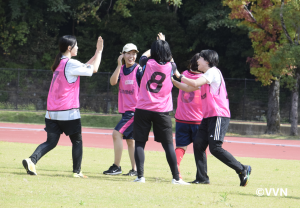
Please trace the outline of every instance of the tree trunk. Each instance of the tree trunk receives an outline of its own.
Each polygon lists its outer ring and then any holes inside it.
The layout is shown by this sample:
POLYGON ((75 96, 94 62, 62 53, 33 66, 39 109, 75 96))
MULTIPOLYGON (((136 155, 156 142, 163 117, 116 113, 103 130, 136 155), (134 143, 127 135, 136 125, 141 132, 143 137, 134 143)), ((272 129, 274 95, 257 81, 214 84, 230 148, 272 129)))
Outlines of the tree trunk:
POLYGON ((276 134, 280 133, 280 116, 279 101, 280 85, 280 81, 278 80, 274 80, 276 81, 273 81, 269 88, 268 98, 268 102, 267 121, 267 127, 266 134, 276 134))
POLYGON ((292 91, 291 109, 290 116, 291 125, 290 134, 292 136, 297 136, 298 134, 298 108, 299 90, 298 92, 299 86, 299 77, 300 79, 299 66, 296 70, 296 72, 295 76, 296 82, 294 87, 292 91))

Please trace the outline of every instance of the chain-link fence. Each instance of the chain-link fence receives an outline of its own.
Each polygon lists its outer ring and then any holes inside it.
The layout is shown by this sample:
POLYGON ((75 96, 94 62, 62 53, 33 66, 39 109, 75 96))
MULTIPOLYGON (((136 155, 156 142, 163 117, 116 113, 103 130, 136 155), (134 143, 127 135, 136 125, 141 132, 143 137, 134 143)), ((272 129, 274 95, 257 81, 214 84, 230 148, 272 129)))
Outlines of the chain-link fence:
MULTIPOLYGON (((49 70, 23 69, 12 69, 0 68, 0 109, 13 110, 28 110, 33 111, 42 110, 46 110, 47 98, 48 92, 52 77, 52 72, 49 70)), ((267 108, 268 102, 268 87, 261 86, 261 83, 251 79, 235 79, 227 78, 225 80, 229 98, 232 119, 259 121, 266 121, 267 108)), ((80 109, 82 113, 98 113, 109 114, 118 113, 118 86, 111 86, 109 80, 112 73, 108 72, 99 72, 90 77, 81 77, 80 86, 80 109)), ((289 122, 290 108, 291 92, 284 88, 280 88, 280 113, 282 122, 289 122)), ((177 106, 177 101, 178 89, 174 86, 173 93, 174 113, 177 106)))

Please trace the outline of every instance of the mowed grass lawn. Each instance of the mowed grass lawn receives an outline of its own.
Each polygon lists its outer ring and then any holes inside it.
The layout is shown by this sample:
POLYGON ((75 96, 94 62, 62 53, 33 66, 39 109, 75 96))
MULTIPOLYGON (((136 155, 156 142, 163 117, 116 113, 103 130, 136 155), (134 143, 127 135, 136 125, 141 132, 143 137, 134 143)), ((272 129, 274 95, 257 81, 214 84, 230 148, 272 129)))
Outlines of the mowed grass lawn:
MULTIPOLYGON (((36 148, 37 144, 27 144, 0 142, 0 207, 10 208, 15 207, 300 207, 300 161, 248 158, 236 158, 243 163, 251 165, 253 169, 249 184, 245 187, 239 187, 239 179, 236 173, 212 156, 208 156, 208 169, 211 185, 198 185, 182 186, 170 184, 172 178, 164 152, 146 151, 145 172, 146 183, 132 183, 134 177, 122 176, 107 176, 102 174, 113 162, 113 149, 85 148, 82 166, 83 174, 89 175, 89 179, 71 178, 72 168, 71 147, 58 146, 39 161, 37 168, 38 177, 27 175, 22 165, 22 160, 30 155, 36 148), (278 192, 277 197, 273 193, 259 197, 255 194, 258 188, 269 189, 287 189, 287 196, 278 192)), ((194 158, 192 154, 186 154, 181 165, 182 176, 185 181, 191 181, 195 179, 195 170, 194 158)), ((123 153, 122 164, 123 173, 129 171, 130 165, 128 154, 126 149, 123 153)))

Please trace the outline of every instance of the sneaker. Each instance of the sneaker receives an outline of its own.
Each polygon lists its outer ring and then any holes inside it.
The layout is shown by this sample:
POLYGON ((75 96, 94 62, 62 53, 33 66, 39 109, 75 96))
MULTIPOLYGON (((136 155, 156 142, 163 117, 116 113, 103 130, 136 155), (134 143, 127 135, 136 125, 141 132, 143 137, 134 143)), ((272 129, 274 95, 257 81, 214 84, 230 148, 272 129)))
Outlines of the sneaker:
POLYGON ((114 164, 108 169, 108 170, 103 172, 103 174, 112 175, 117 175, 122 173, 121 166, 119 167, 114 164))
POLYGON ((190 183, 185 182, 181 179, 177 180, 176 179, 172 179, 172 182, 170 183, 177 185, 190 185, 190 183))
POLYGON ((126 174, 122 174, 125 176, 137 176, 137 171, 136 171, 132 169, 133 170, 131 170, 126 174))
POLYGON ((248 184, 250 175, 251 174, 251 170, 252 170, 251 166, 246 165, 245 164, 244 169, 243 171, 239 173, 240 182, 240 186, 244 186, 244 187, 248 184))
POLYGON ((210 184, 210 181, 203 181, 195 180, 191 182, 188 183, 193 184, 210 184))
POLYGON ((73 173, 73 177, 76 178, 87 178, 89 177, 82 174, 84 173, 81 172, 79 173, 73 173))
POLYGON ((35 165, 31 160, 30 158, 27 158, 23 160, 22 163, 27 172, 27 174, 32 175, 37 175, 35 167, 35 165))
POLYGON ((144 177, 138 178, 138 177, 132 182, 136 182, 145 183, 145 178, 144 177))

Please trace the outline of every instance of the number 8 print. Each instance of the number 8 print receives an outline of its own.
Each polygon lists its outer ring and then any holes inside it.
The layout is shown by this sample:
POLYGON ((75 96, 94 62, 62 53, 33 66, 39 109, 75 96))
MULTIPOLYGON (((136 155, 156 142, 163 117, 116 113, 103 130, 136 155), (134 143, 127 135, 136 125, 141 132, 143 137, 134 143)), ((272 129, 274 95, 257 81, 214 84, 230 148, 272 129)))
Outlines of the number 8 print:
POLYGON ((149 92, 158 93, 161 89, 163 85, 162 84, 166 77, 167 76, 163 73, 159 72, 155 72, 151 75, 151 79, 147 81, 146 87, 149 92), (152 83, 156 83, 157 85, 158 86, 154 89, 150 88, 150 86, 152 83), (158 75, 162 77, 158 80, 155 79, 158 75))

